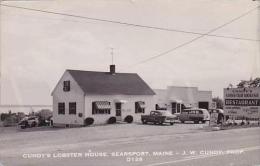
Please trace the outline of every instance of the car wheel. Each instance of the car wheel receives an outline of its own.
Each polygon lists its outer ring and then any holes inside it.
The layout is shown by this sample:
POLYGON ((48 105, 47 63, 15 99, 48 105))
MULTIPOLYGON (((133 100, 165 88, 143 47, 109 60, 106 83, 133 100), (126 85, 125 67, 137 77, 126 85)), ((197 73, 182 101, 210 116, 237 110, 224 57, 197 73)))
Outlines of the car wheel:
POLYGON ((207 122, 204 120, 201 122, 204 124, 207 122))
POLYGON ((181 123, 185 123, 185 121, 181 121, 181 123))
POLYGON ((127 115, 124 120, 124 121, 128 123, 132 123, 133 121, 133 116, 129 115, 127 115))
POLYGON ((170 125, 173 125, 175 123, 171 122, 170 125))
POLYGON ((198 121, 194 121, 195 124, 198 124, 200 122, 198 121))
POLYGON ((26 127, 27 126, 23 125, 22 124, 21 129, 25 129, 26 127))
POLYGON ((144 124, 147 124, 146 120, 142 120, 143 125, 144 124))
POLYGON ((26 121, 24 126, 26 127, 24 128, 30 127, 28 121, 26 121))
POLYGON ((32 122, 31 127, 36 127, 36 122, 32 122))

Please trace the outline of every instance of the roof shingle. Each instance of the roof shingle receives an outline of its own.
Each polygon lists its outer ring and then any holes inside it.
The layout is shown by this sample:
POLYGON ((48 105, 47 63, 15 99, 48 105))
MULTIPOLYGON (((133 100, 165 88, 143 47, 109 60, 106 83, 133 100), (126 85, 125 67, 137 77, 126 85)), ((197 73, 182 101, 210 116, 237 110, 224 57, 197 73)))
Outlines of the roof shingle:
POLYGON ((110 95, 155 95, 154 91, 136 74, 134 73, 119 73, 113 74, 113 75, 108 72, 85 71, 80 70, 67 70, 72 76, 78 84, 81 87, 85 94, 89 94, 110 95))

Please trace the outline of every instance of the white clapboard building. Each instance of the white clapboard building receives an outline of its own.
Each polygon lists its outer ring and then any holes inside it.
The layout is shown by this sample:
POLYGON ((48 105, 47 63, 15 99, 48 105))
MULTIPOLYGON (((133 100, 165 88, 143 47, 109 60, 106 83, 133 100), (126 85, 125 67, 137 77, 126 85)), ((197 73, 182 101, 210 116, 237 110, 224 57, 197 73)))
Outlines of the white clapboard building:
POLYGON ((208 109, 212 108, 212 91, 204 91, 198 90, 198 87, 191 87, 173 86, 169 86, 165 89, 154 89, 155 93, 156 93, 155 100, 156 105, 157 109, 165 109, 170 110, 172 114, 176 114, 180 113, 182 109, 186 108, 191 107, 201 108, 208 109))
POLYGON ((117 121, 124 121, 127 116, 131 116, 134 121, 139 121, 142 114, 148 114, 153 109, 155 104, 153 99, 155 94, 153 90, 135 73, 115 73, 115 65, 110 65, 110 71, 108 72, 85 71, 77 70, 66 70, 57 84, 52 93, 53 99, 53 126, 82 126, 86 124, 86 119, 93 118, 94 120, 94 124, 106 124, 111 117, 115 117, 117 121))

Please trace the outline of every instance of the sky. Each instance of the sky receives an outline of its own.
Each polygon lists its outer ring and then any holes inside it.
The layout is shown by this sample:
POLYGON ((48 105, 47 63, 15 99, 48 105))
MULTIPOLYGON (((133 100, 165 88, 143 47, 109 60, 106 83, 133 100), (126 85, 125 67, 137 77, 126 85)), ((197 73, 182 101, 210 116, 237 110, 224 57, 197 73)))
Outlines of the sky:
MULTIPOLYGON (((223 89, 230 84, 236 85, 241 80, 246 80, 260 76, 260 41, 243 40, 210 36, 204 36, 186 45, 157 58, 144 62, 143 61, 179 46, 192 40, 200 35, 123 25, 46 13, 1 6, 0 34, 1 76, 1 104, 52 104, 51 92, 66 69, 75 69, 93 71, 108 71, 111 63, 111 47, 114 48, 113 54, 117 72, 138 73, 153 89, 164 89, 168 86, 197 86, 201 90, 211 90, 214 96, 223 97, 223 89)), ((227 23, 258 6, 260 2, 247 0, 162 0, 55 0, 11 0, 0 2, 3 4, 82 16, 164 28, 201 33, 207 33, 218 27, 223 26, 210 34, 222 36, 260 40, 259 7, 248 14, 228 24, 227 23)))

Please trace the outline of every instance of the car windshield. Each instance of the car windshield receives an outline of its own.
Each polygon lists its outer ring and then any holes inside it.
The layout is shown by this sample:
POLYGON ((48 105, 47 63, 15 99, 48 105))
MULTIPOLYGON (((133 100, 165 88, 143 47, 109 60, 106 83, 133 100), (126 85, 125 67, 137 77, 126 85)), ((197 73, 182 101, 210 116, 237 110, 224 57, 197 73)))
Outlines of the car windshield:
POLYGON ((160 113, 164 116, 172 116, 172 114, 171 113, 167 111, 164 111, 160 113))
POLYGON ((23 117, 21 121, 29 120, 28 119, 28 117, 24 117, 24 119, 23 117))

